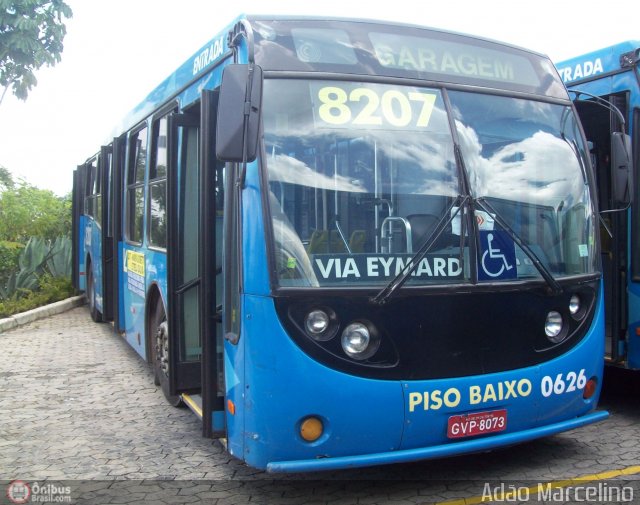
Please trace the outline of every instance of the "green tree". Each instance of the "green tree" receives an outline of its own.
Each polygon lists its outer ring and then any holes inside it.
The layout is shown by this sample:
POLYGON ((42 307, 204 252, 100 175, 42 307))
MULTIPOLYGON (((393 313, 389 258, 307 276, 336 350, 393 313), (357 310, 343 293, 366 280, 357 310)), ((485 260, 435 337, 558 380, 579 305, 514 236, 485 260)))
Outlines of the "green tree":
POLYGON ((59 236, 70 236, 71 224, 71 196, 59 197, 49 190, 40 189, 23 181, 14 181, 13 185, 0 192, 0 241, 20 243, 26 243, 30 237, 39 237, 49 240, 53 240, 59 236))
POLYGON ((37 82, 34 72, 43 65, 52 66, 60 61, 66 29, 64 19, 73 16, 70 7, 62 0, 0 0, 0 86, 4 87, 0 100, 0 105, 7 91, 11 87, 14 95, 20 99, 25 100, 30 90, 37 82))
POLYGON ((14 183, 13 176, 7 168, 0 166, 0 191, 5 189, 14 187, 14 183))

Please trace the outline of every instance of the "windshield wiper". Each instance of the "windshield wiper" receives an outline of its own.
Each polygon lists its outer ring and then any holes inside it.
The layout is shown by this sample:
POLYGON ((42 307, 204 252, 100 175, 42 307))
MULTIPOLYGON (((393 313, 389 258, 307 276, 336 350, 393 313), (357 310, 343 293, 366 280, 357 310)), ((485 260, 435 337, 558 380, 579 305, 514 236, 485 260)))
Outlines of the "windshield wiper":
POLYGON ((474 200, 485 212, 489 213, 501 228, 506 231, 514 242, 522 249, 532 262, 543 278, 547 283, 553 294, 561 294, 562 288, 558 282, 528 245, 520 238, 495 209, 484 197, 479 197, 474 200))
POLYGON ((410 259, 408 263, 404 265, 403 269, 374 297, 370 301, 375 304, 380 305, 384 305, 405 282, 442 234, 447 226, 458 214, 470 197, 459 195, 451 204, 438 222, 435 228, 423 243, 419 249, 410 259), (456 207, 455 212, 450 212, 456 207))

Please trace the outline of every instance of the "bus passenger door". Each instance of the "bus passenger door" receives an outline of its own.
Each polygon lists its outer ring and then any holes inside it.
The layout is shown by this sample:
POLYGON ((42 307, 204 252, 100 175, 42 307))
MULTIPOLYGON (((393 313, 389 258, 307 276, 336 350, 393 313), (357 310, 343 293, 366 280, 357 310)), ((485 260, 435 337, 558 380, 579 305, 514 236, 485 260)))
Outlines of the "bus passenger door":
POLYGON ((102 191, 101 206, 102 204, 101 219, 101 230, 102 238, 101 242, 102 252, 102 273, 103 321, 113 321, 114 315, 114 271, 115 265, 114 258, 112 214, 111 200, 113 163, 113 152, 112 145, 101 147, 100 163, 102 164, 100 172, 102 179, 101 185, 102 191))
POLYGON ((189 114, 174 114, 169 116, 168 135, 169 163, 167 197, 168 223, 167 258, 169 347, 169 383, 171 396, 186 393, 199 393, 201 388, 201 357, 202 351, 201 332, 200 299, 202 295, 202 279, 200 271, 201 242, 200 237, 200 205, 199 184, 200 174, 199 151, 199 116, 189 114))
POLYGON ((77 291, 85 291, 85 268, 84 245, 84 234, 85 220, 84 216, 85 208, 85 198, 86 178, 87 170, 85 165, 79 165, 74 172, 73 177, 72 204, 72 280, 73 286, 77 291))
MULTIPOLYGON (((613 194, 611 158, 612 154, 611 133, 620 129, 617 117, 607 109, 589 101, 576 101, 576 106, 588 141, 592 143, 591 159, 595 170, 598 194, 601 227, 600 231, 604 288, 605 314, 605 357, 608 362, 622 363, 626 360, 627 350, 627 281, 628 259, 627 255, 628 241, 628 213, 615 202, 613 194)), ((617 107, 626 117, 628 108, 624 96, 611 94, 600 97, 617 107)))
POLYGON ((202 331, 203 346, 202 379, 203 433, 205 437, 226 437, 225 422, 223 356, 222 305, 223 275, 222 260, 224 201, 224 163, 216 160, 214 143, 216 126, 218 91, 203 90, 201 105, 201 203, 200 201, 202 252, 201 261, 202 283, 201 316, 203 322, 202 331))

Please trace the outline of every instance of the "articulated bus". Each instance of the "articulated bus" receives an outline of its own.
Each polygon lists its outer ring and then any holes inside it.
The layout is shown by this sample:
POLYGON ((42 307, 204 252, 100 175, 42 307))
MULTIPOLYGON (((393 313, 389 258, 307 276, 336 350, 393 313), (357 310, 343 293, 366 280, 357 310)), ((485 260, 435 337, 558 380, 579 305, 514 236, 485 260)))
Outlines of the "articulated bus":
POLYGON ((297 472, 416 461, 488 450, 559 433, 605 419, 609 413, 596 409, 603 375, 604 323, 596 186, 588 146, 572 102, 552 62, 545 56, 492 41, 420 27, 358 20, 241 16, 168 77, 126 118, 114 136, 74 171, 75 287, 86 292, 92 319, 107 321, 154 368, 155 378, 171 405, 186 404, 201 417, 204 436, 222 438, 230 454, 261 470, 297 472))
POLYGON ((617 161, 609 133, 612 129, 628 135, 633 154, 630 165, 631 175, 630 180, 638 181, 640 165, 640 41, 628 41, 582 55, 556 64, 560 74, 575 102, 590 148, 597 186, 597 193, 601 215, 601 260, 604 283, 606 363, 628 369, 640 369, 640 224, 639 189, 637 184, 630 186, 630 193, 621 200, 616 194, 621 191, 615 173, 626 170, 626 163, 617 161))

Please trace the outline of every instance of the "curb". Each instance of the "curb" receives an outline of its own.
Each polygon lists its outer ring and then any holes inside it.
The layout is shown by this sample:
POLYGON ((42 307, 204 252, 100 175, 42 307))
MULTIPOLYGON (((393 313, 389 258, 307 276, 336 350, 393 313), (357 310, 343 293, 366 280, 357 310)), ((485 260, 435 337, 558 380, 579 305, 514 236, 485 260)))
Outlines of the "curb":
POLYGON ((40 307, 18 314, 0 320, 0 334, 11 329, 30 323, 34 321, 64 312, 76 307, 86 304, 86 299, 84 295, 79 295, 44 306, 40 307))

